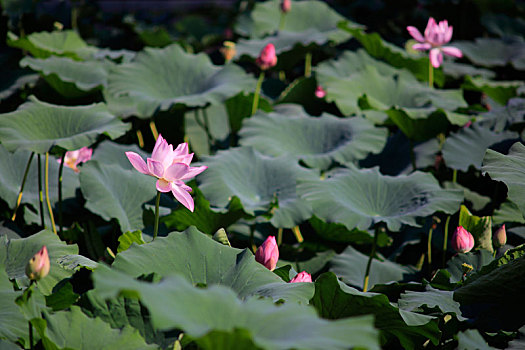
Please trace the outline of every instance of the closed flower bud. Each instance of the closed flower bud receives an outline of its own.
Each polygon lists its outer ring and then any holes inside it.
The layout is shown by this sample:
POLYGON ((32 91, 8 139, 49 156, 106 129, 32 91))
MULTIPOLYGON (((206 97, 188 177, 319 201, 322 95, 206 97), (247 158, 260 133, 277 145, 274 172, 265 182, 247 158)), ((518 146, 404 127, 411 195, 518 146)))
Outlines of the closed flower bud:
POLYGON ((43 246, 40 251, 35 254, 29 261, 26 266, 26 272, 25 270, 27 276, 30 280, 37 281, 47 276, 49 272, 50 268, 50 262, 46 246, 43 246))
POLYGON ((266 70, 276 65, 277 63, 277 58, 276 54, 275 47, 272 43, 269 43, 262 49, 259 56, 256 60, 256 64, 258 65, 261 70, 266 70))
POLYGON ((289 283, 306 282, 312 282, 312 279, 310 274, 305 271, 301 271, 303 272, 298 273, 293 279, 289 281, 289 283))
POLYGON ((472 250, 474 246, 474 238, 470 232, 469 232, 461 226, 458 226, 453 235, 451 245, 454 250, 459 253, 466 253, 472 250))
POLYGON ((271 271, 275 269, 277 262, 279 258, 279 252, 275 237, 270 235, 261 246, 257 250, 255 256, 255 260, 263 265, 271 271))
POLYGON ((235 57, 236 53, 236 45, 234 42, 228 41, 223 42, 223 46, 220 50, 224 57, 226 62, 230 61, 235 57))
POLYGON ((505 227, 505 225, 502 225, 495 233, 493 236, 493 243, 496 248, 498 248, 503 246, 506 244, 507 238, 505 227))
POLYGON ((324 98, 326 95, 326 91, 321 87, 323 86, 317 86, 316 91, 315 89, 315 93, 316 97, 320 98, 324 98))
POLYGON ((283 13, 288 13, 291 9, 291 0, 282 0, 280 4, 280 8, 283 13))

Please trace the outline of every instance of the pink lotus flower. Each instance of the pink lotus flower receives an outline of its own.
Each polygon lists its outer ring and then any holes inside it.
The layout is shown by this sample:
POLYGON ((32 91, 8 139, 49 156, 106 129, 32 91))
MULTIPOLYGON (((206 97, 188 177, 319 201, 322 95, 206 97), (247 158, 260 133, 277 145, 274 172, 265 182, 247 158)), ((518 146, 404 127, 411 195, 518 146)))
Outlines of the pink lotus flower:
MULTIPOLYGON (((81 163, 86 162, 92 158, 93 149, 86 147, 84 147, 78 150, 66 152, 64 159, 64 165, 72 169, 77 173, 81 170, 77 166, 81 163)), ((58 162, 61 163, 61 159, 59 159, 58 162)))
POLYGON ((326 95, 326 91, 321 87, 323 86, 317 86, 316 90, 315 91, 315 96, 319 98, 324 98, 326 95))
POLYGON ((258 247, 255 256, 255 260, 263 265, 271 271, 275 269, 277 262, 279 258, 279 252, 275 237, 273 236, 269 236, 262 245, 258 247))
POLYGON ((437 24, 433 17, 429 18, 429 19, 423 36, 418 29, 412 26, 408 26, 407 29, 410 34, 418 43, 413 45, 412 48, 416 50, 423 51, 430 50, 429 56, 431 63, 434 68, 438 68, 441 64, 443 60, 443 53, 450 56, 461 58, 462 54, 461 50, 455 47, 442 45, 449 43, 451 39, 453 31, 453 27, 448 25, 447 20, 441 21, 437 24))
POLYGON ((291 0, 281 0, 280 7, 281 11, 284 13, 288 13, 291 9, 292 3, 291 5, 291 0))
POLYGON ((451 245, 454 250, 459 253, 466 253, 472 250, 474 246, 474 238, 470 232, 469 232, 461 226, 458 226, 453 234, 452 239, 451 245))
POLYGON ((193 213, 194 209, 194 202, 192 196, 188 193, 193 190, 182 181, 192 178, 206 170, 208 166, 191 167, 190 163, 193 157, 193 153, 188 154, 188 143, 179 144, 174 151, 173 146, 166 141, 160 134, 151 155, 151 158, 147 158, 147 163, 143 160, 141 156, 134 152, 126 152, 126 155, 135 169, 144 174, 158 178, 156 185, 157 190, 161 192, 171 192, 178 201, 193 213))
POLYGON ((301 271, 303 272, 298 273, 293 279, 289 281, 289 283, 306 282, 312 282, 312 279, 310 274, 305 271, 301 271))
POLYGON ((26 266, 26 270, 25 271, 26 275, 30 280, 37 281, 47 276, 49 272, 50 268, 50 262, 46 246, 43 246, 40 251, 37 252, 29 261, 26 266))
POLYGON ((259 56, 256 60, 256 64, 260 67, 261 70, 266 70, 276 65, 277 63, 277 58, 276 54, 275 47, 272 43, 269 43, 262 49, 259 56))
POLYGON ((507 237, 506 232, 505 225, 502 225, 495 233, 493 236, 493 242, 495 247, 497 248, 501 247, 505 245, 507 241, 507 237))

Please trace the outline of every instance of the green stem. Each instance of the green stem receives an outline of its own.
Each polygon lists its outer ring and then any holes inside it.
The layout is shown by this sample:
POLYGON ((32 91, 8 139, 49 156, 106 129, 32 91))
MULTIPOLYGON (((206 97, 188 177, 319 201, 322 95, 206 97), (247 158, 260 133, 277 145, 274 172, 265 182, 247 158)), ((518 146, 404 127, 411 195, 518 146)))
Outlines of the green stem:
POLYGON ((46 201, 53 231, 56 235, 58 235, 56 230, 53 212, 49 196, 49 152, 46 152, 45 157, 45 191, 46 201))
POLYGON ((155 140, 156 142, 157 140, 159 135, 158 131, 156 127, 156 125, 153 119, 149 122, 150 129, 155 140))
POLYGON ((283 233, 283 228, 278 228, 277 239, 277 244, 279 247, 282 243, 283 233))
POLYGON ((161 193, 162 192, 158 191, 157 192, 155 207, 155 220, 154 227, 153 240, 155 240, 157 236, 158 232, 159 220, 159 208, 161 193))
POLYGON ((258 79, 254 96, 253 102, 251 115, 254 115, 258 109, 259 97, 262 85, 262 83, 264 79, 264 71, 261 71, 261 72, 258 79))
POLYGON ((59 231, 62 236, 63 230, 63 226, 62 197, 62 189, 63 171, 66 153, 64 152, 61 158, 60 167, 59 165, 58 182, 58 196, 59 204, 58 202, 59 210, 58 215, 59 227, 59 231))
MULTIPOLYGON (((446 256, 448 240, 448 232, 451 216, 449 215, 445 223, 444 235, 443 250, 443 257, 442 261, 444 267, 445 266, 446 260, 446 256)), ((455 183, 457 182, 457 171, 455 168, 453 171, 452 182, 455 183)))
POLYGON ((32 152, 30 156, 25 169, 21 186, 18 196, 16 204, 16 206, 12 215, 11 219, 13 222, 16 218, 16 214, 18 209, 20 205, 23 194, 23 192, 26 181, 30 167, 31 164, 34 156, 34 152, 32 152))
POLYGON ((452 182, 455 183, 457 182, 457 171, 455 168, 453 171, 452 182))
POLYGON ((285 13, 281 11, 281 13, 279 25, 278 30, 281 31, 284 29, 285 21, 286 14, 285 13))
POLYGON ((369 279, 370 270, 373 258, 374 258, 376 250, 378 236, 380 229, 379 225, 378 225, 375 230, 373 243, 372 250, 370 254, 369 259, 367 263, 363 287, 363 292, 367 292, 368 289, 369 279))
POLYGON ((28 321, 29 329, 29 341, 30 349, 32 350, 34 349, 33 344, 33 329, 32 325, 30 321, 28 321))
POLYGON ((431 257, 432 239, 433 230, 432 225, 429 231, 428 238, 427 248, 428 254, 427 258, 428 258, 429 269, 431 265, 431 257))
POLYGON ((431 62, 429 59, 429 87, 432 88, 433 88, 433 67, 431 62))
POLYGON ((39 206, 41 221, 41 226, 45 228, 45 220, 44 213, 43 198, 42 181, 41 160, 41 155, 39 154, 37 158, 38 162, 38 180, 39 200, 39 206))
POLYGON ((304 76, 307 78, 311 77, 311 72, 312 58, 312 54, 313 53, 309 52, 305 55, 305 71, 304 76))
POLYGON ((78 9, 75 5, 77 4, 72 4, 71 15, 71 26, 73 30, 77 31, 78 29, 78 9))
POLYGON ((255 224, 251 225, 250 226, 250 234, 249 243, 253 253, 255 254, 255 253, 257 249, 254 244, 254 238, 255 224))

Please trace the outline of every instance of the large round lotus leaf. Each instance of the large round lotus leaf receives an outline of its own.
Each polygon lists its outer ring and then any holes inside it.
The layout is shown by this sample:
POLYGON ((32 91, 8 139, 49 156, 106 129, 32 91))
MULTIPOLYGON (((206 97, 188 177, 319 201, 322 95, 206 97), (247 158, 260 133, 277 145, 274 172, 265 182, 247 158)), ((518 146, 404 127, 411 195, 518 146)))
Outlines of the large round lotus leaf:
POLYGON ((106 164, 102 164, 96 161, 88 161, 82 168, 80 175, 80 185, 84 198, 86 198, 86 203, 85 207, 92 212, 99 215, 106 220, 117 219, 123 232, 143 229, 143 205, 154 198, 156 191, 154 178, 149 176, 144 175, 135 170, 127 170, 118 165, 106 164))
POLYGON ((136 153, 140 155, 145 159, 151 155, 134 144, 130 145, 126 145, 120 144, 107 140, 105 140, 98 145, 91 159, 97 161, 102 164, 107 165, 112 165, 110 164, 118 165, 123 168, 129 170, 135 169, 134 168, 125 154, 125 152, 131 151, 136 153))
POLYGON ((466 172, 471 164, 477 169, 480 170, 485 152, 490 146, 505 140, 516 139, 520 137, 518 133, 507 131, 499 133, 495 133, 487 128, 475 123, 472 127, 463 129, 447 138, 443 146, 442 153, 447 166, 451 168, 461 170, 466 172))
POLYGON ((411 311, 416 311, 425 306, 432 308, 438 307, 442 313, 453 314, 461 321, 465 320, 460 309, 460 304, 453 299, 453 291, 444 291, 433 288, 429 285, 428 285, 425 292, 407 291, 403 293, 398 301, 399 307, 404 310, 411 311))
POLYGON ((193 227, 182 233, 172 232, 166 237, 161 237, 152 243, 141 245, 133 245, 125 251, 117 255, 112 268, 119 270, 136 277, 149 274, 154 272, 162 276, 177 274, 183 275, 194 284, 204 284, 209 285, 220 284, 232 288, 242 299, 254 294, 259 295, 270 296, 276 301, 280 299, 301 301, 306 304, 313 295, 313 284, 287 284, 275 274, 256 262, 253 255, 247 250, 232 248, 218 243, 193 227))
MULTIPOLYGON (((345 41, 350 38, 350 34, 341 30, 337 27, 338 23, 346 19, 328 6, 327 4, 321 1, 310 1, 292 2, 291 10, 286 15, 283 31, 294 32, 316 31, 325 37, 323 42, 332 41, 339 43, 345 41)), ((268 34, 272 34, 279 29, 280 17, 281 13, 280 8, 280 0, 273 0, 265 2, 258 2, 249 16, 241 17, 235 29, 242 34, 252 37, 261 38, 268 34)))
POLYGON ((491 67, 492 66, 504 66, 510 63, 518 70, 525 70, 525 44, 522 40, 506 41, 501 39, 489 38, 477 38, 475 42, 469 41, 460 41, 454 42, 454 45, 462 50, 463 54, 474 63, 478 65, 491 67))
POLYGON ((296 192, 296 184, 299 179, 316 179, 316 173, 299 166, 295 160, 289 157, 272 158, 261 154, 249 146, 218 152, 216 156, 204 158, 203 163, 208 166, 208 170, 199 177, 200 186, 199 187, 212 206, 225 209, 233 196, 238 197, 241 202, 246 213, 254 215, 258 212, 273 212, 271 223, 276 227, 291 228, 311 217, 311 208, 309 204, 299 198, 296 192))
POLYGON ((29 260, 45 245, 48 251, 50 260, 50 270, 49 274, 38 282, 38 287, 41 292, 46 295, 51 294, 54 286, 63 279, 71 276, 73 272, 65 269, 57 262, 60 257, 72 254, 78 254, 78 247, 75 245, 68 245, 60 240, 51 230, 43 230, 43 231, 23 239, 8 239, 5 237, 0 238, 0 262, 4 263, 6 271, 10 279, 15 279, 19 286, 27 287, 30 281, 25 274, 25 269, 29 260))
POLYGON ((11 152, 18 149, 23 149, 41 153, 48 152, 53 146, 58 146, 68 150, 75 150, 93 144, 99 135, 105 134, 111 138, 119 137, 127 131, 130 126, 123 123, 108 112, 103 103, 74 107, 53 105, 40 101, 33 97, 30 101, 20 106, 16 111, 0 115, 0 141, 11 152))
POLYGON ((387 130, 383 128, 377 128, 369 121, 361 117, 345 118, 339 118, 325 113, 320 117, 312 117, 306 114, 300 106, 290 105, 288 106, 279 106, 274 113, 265 114, 260 113, 246 120, 240 132, 242 145, 252 146, 261 153, 275 156, 288 155, 302 159, 308 166, 326 169, 334 160, 342 163, 351 162, 365 158, 370 153, 379 153, 385 145, 387 136, 387 130))
POLYGON ((519 88, 524 86, 524 82, 519 80, 511 81, 498 81, 490 80, 480 77, 474 77, 466 76, 464 82, 461 87, 466 90, 480 91, 501 105, 505 105, 509 99, 520 94, 516 92, 519 88))
POLYGON ((215 66, 205 54, 195 54, 186 53, 179 45, 175 44, 162 49, 147 48, 142 52, 138 54, 132 63, 119 65, 113 69, 108 78, 108 93, 117 96, 129 96, 134 98, 138 105, 139 112, 143 115, 150 115, 158 108, 165 110, 171 106, 178 103, 193 107, 219 103, 241 91, 255 89, 255 80, 236 65, 215 66))
POLYGON ((525 184, 524 180, 525 176, 525 146, 521 143, 517 141, 510 149, 507 156, 492 150, 487 150, 483 160, 482 172, 489 175, 494 180, 504 182, 508 189, 508 196, 509 200, 515 203, 520 209, 523 216, 525 217, 525 184))
POLYGON ((378 333, 373 327, 373 318, 369 316, 356 317, 333 321, 320 319, 313 308, 295 303, 286 303, 276 306, 271 300, 251 298, 245 301, 240 301, 232 290, 224 286, 213 286, 206 288, 196 288, 184 277, 175 275, 165 277, 160 283, 149 283, 135 280, 127 274, 101 265, 93 274, 96 292, 102 297, 111 298, 120 295, 140 298, 141 302, 149 309, 154 326, 162 330, 179 329, 196 341, 198 345, 204 349, 225 350, 242 350, 248 348, 275 349, 343 349, 354 348, 379 349, 378 333))
POLYGON ((525 119, 525 98, 511 98, 505 106, 494 106, 489 112, 483 113, 477 122, 478 122, 488 128, 494 129, 494 131, 499 132, 507 129, 514 124, 522 123, 525 119))
POLYGON ((337 170, 324 180, 313 180, 301 181, 297 187, 298 193, 312 205, 314 214, 325 221, 330 222, 342 223, 349 229, 358 228, 364 230, 369 228, 371 224, 385 222, 391 231, 398 231, 402 224, 417 226, 416 218, 427 216, 439 211, 451 214, 457 211, 463 198, 463 191, 453 190, 443 190, 432 175, 419 172, 415 172, 410 175, 383 176, 377 168, 359 170, 350 164, 350 168, 337 170))

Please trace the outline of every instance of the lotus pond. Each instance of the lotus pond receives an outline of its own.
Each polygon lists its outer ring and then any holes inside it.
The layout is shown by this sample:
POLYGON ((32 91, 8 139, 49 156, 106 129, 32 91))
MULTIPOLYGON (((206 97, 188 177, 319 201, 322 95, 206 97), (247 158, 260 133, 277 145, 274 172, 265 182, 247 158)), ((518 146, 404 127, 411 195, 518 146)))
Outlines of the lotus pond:
POLYGON ((525 50, 525 4, 519 1, 416 0, 408 1, 249 1, 143 2, 37 1, 1 0, 0 169, 0 349, 525 349, 525 50))

